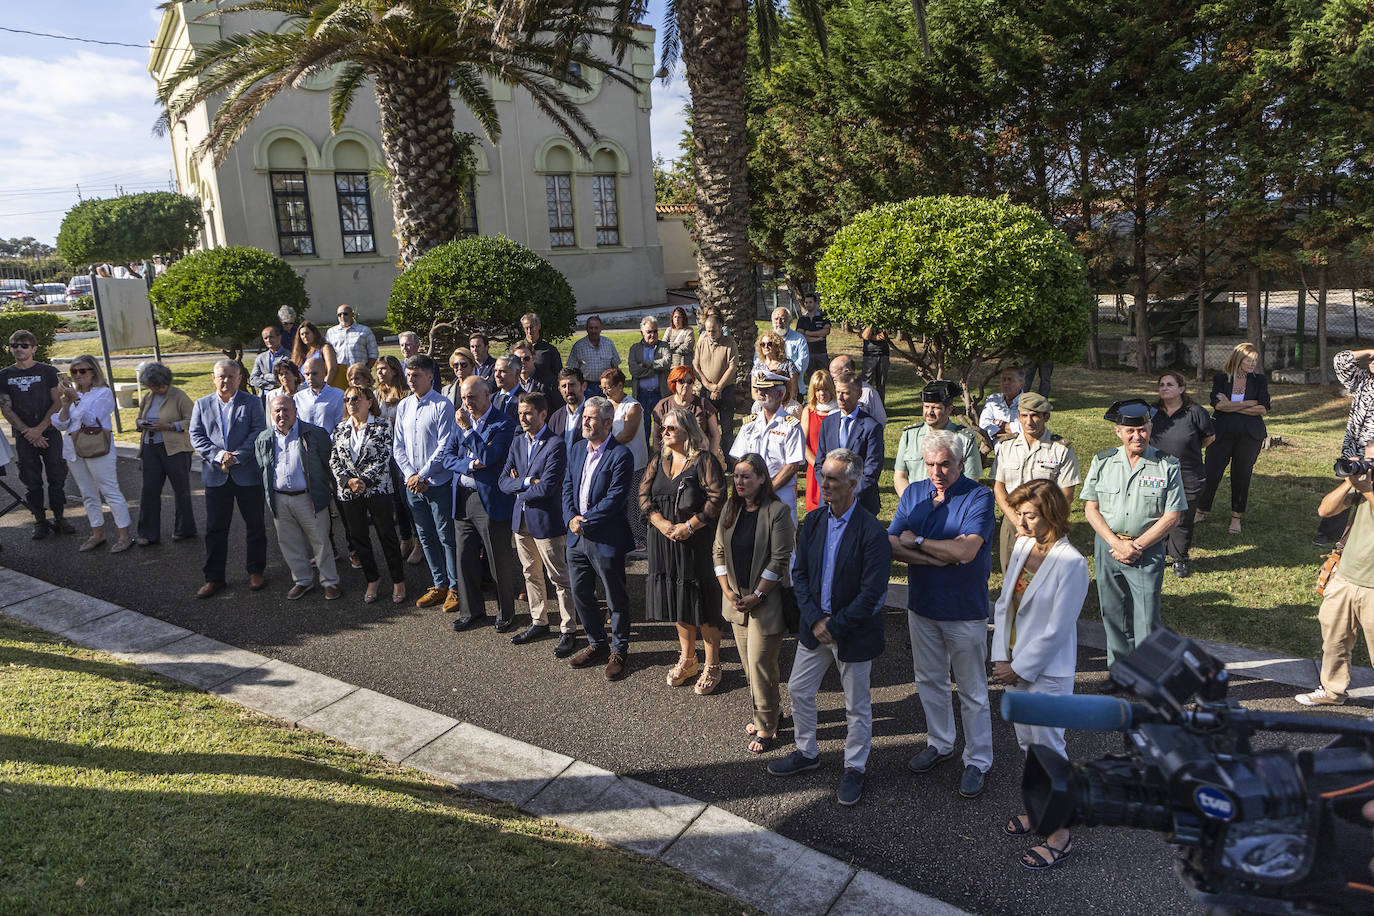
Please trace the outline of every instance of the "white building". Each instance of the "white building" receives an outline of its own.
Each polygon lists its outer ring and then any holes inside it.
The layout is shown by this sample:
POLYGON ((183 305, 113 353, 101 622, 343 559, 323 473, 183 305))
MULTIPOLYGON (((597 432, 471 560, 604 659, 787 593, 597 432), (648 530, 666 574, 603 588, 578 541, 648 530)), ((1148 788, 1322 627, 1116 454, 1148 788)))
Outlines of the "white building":
MULTIPOLYGON (((366 321, 382 318, 397 269, 391 205, 376 176, 383 173, 378 108, 370 85, 361 87, 341 131, 331 135, 328 120, 329 79, 323 77, 273 99, 235 145, 222 166, 194 155, 221 98, 201 105, 169 130, 180 191, 200 198, 205 214, 204 246, 251 245, 285 256, 305 280, 314 314, 330 323, 338 303, 352 303, 366 321)), ((636 90, 588 73, 592 90, 573 94, 602 136, 589 145, 590 157, 585 159, 525 95, 499 83, 492 88, 498 104, 501 139, 494 145, 455 98, 455 129, 479 136, 474 205, 464 217, 465 232, 507 236, 545 257, 569 279, 581 312, 652 306, 665 302, 664 265, 655 216, 650 124, 653 30, 642 26, 637 34, 647 47, 626 56, 639 83, 636 90)), ((150 54, 149 73, 160 84, 198 49, 226 35, 271 26, 275 20, 252 13, 196 22, 214 3, 181 1, 165 9, 150 54)))

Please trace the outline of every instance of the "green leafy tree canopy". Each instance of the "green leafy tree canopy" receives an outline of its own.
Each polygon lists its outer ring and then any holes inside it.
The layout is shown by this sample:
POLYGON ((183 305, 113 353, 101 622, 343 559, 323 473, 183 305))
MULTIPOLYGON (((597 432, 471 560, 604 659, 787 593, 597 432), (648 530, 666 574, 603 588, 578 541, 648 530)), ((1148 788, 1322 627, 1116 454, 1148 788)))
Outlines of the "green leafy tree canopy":
POLYGON ((1005 196, 993 199, 939 195, 883 205, 861 214, 839 232, 817 266, 817 283, 830 318, 894 332, 894 350, 909 360, 928 378, 958 378, 968 398, 970 383, 982 366, 1023 353, 1044 359, 1066 361, 1079 357, 1089 332, 1089 311, 1093 301, 1085 264, 1067 237, 1028 206, 1011 203, 1005 196))
POLYGON ((277 310, 285 304, 303 315, 310 306, 303 280, 284 259, 256 248, 245 246, 231 246, 194 252, 170 266, 152 285, 149 296, 156 309, 159 323, 174 330, 218 343, 236 359, 244 343, 257 337, 263 327, 276 323, 277 310))
POLYGON ((470 334, 480 332, 495 340, 511 340, 521 335, 520 316, 531 311, 540 317, 543 336, 553 340, 571 335, 576 323, 575 297, 565 277, 547 261, 525 247, 504 237, 477 236, 446 243, 425 253, 393 283, 388 308, 388 319, 394 330, 411 330, 429 339, 428 353, 445 353, 451 345, 465 345, 470 334))
POLYGON ((57 251, 69 264, 82 265, 103 261, 123 263, 161 255, 178 256, 195 246, 203 221, 199 199, 173 192, 150 192, 105 199, 86 200, 73 207, 65 216, 57 237, 57 251))

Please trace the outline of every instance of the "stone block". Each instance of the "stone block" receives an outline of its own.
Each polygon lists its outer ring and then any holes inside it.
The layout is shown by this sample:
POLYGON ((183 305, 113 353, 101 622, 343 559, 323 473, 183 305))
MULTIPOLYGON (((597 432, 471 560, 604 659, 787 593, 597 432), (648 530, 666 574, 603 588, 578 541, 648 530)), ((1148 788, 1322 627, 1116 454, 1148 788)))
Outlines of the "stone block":
POLYGON ((904 916, 967 916, 965 911, 881 877, 869 871, 860 871, 854 878, 830 910, 828 916, 883 916, 889 914, 904 916))
POLYGON ((708 806, 661 857, 664 862, 765 911, 780 916, 824 916, 855 874, 855 868, 716 807, 708 806))
POLYGON ((0 567, 0 608, 7 607, 55 590, 57 586, 7 568, 0 567))
POLYGON ((461 723, 405 759, 404 764, 483 796, 521 806, 530 800, 573 763, 573 758, 491 732, 468 723, 461 723))
POLYGON ((206 690, 269 661, 263 656, 234 647, 198 634, 192 635, 149 651, 129 653, 115 653, 118 657, 199 689, 206 690))
POLYGON ((55 634, 61 634, 89 622, 115 613, 123 609, 116 605, 66 589, 58 588, 6 607, 2 610, 8 616, 55 634))
POLYGON ((63 637, 86 648, 115 653, 140 653, 156 649, 192 635, 192 631, 124 608, 112 614, 86 622, 63 633, 63 637))
POLYGON ((277 660, 270 659, 264 664, 246 671, 211 688, 209 692, 265 714, 294 724, 315 712, 339 700, 359 688, 353 685, 277 660))
POLYGON ((298 721, 299 726, 323 733, 343 742, 395 761, 402 760, 457 725, 457 720, 431 712, 368 689, 360 688, 298 721))

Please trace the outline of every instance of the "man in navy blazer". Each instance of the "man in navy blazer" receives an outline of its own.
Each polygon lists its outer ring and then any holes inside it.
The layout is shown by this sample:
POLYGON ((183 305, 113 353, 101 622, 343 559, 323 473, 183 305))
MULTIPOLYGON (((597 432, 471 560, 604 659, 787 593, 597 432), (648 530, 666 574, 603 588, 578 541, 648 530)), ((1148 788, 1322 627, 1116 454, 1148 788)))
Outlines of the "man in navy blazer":
POLYGON ((495 388, 493 399, 494 405, 518 423, 517 413, 520 395, 525 393, 519 384, 519 361, 516 357, 508 355, 496 358, 491 381, 495 388))
POLYGON ((265 503, 260 469, 255 456, 255 440, 267 426, 261 400, 240 390, 243 375, 238 363, 224 358, 215 363, 212 376, 216 392, 201 398, 194 405, 189 432, 191 443, 202 459, 202 478, 206 502, 204 584, 195 592, 198 598, 209 598, 224 588, 229 532, 236 503, 246 526, 246 564, 251 590, 260 590, 265 584, 267 541, 264 514, 265 503))
POLYGON ((864 465, 857 493, 858 504, 876 517, 880 508, 878 484, 885 458, 883 426, 860 405, 863 384, 855 377, 842 377, 835 382, 836 394, 839 409, 830 413, 822 421, 816 450, 815 465, 821 467, 829 451, 842 447, 859 455, 864 465))
POLYGON ((633 453, 610 434, 614 419, 614 405, 605 397, 593 397, 584 402, 582 414, 582 437, 571 446, 563 488, 563 510, 569 532, 566 549, 574 603, 590 644, 570 658, 570 667, 585 668, 606 660, 605 677, 614 681, 626 672, 630 621, 624 557, 634 545, 625 516, 627 501, 631 496, 634 466, 633 453), (597 578, 602 582, 611 614, 612 635, 608 645, 603 616, 597 602, 595 587, 597 578))
POLYGON ((468 629, 485 616, 485 603, 482 593, 482 550, 496 583, 498 608, 495 630, 505 632, 514 627, 514 606, 518 574, 511 533, 511 522, 514 498, 500 489, 498 482, 516 432, 516 424, 503 412, 492 407, 490 386, 479 376, 472 375, 461 383, 461 405, 455 410, 457 429, 445 453, 443 465, 455 475, 453 507, 461 613, 452 626, 458 631, 468 629))
POLYGON ((521 645, 541 638, 549 632, 545 571, 555 587, 560 614, 560 639, 554 651, 555 657, 566 658, 573 653, 576 643, 576 617, 566 559, 566 529, 562 508, 563 489, 567 466, 566 450, 562 439, 546 426, 547 402, 541 393, 521 395, 518 412, 522 433, 516 436, 498 482, 503 492, 513 495, 515 500, 511 524, 517 553, 523 569, 527 596, 531 613, 531 627, 512 637, 512 644, 521 645))
POLYGON ((558 407, 551 410, 547 423, 554 434, 561 436, 570 455, 573 443, 582 438, 582 417, 585 404, 584 398, 586 383, 580 370, 573 368, 565 368, 559 372, 557 395, 562 396, 558 407))
POLYGON ((786 758, 768 764, 770 775, 788 776, 820 767, 815 696, 832 661, 837 663, 844 692, 847 719, 844 770, 837 796, 840 804, 855 805, 861 797, 872 732, 870 681, 872 662, 885 649, 882 608, 888 584, 892 551, 884 527, 867 511, 857 511, 856 489, 862 474, 863 459, 851 450, 840 448, 832 450, 817 472, 824 509, 807 514, 802 524, 792 575, 800 616, 797 650, 788 686, 793 708, 796 750, 786 758))

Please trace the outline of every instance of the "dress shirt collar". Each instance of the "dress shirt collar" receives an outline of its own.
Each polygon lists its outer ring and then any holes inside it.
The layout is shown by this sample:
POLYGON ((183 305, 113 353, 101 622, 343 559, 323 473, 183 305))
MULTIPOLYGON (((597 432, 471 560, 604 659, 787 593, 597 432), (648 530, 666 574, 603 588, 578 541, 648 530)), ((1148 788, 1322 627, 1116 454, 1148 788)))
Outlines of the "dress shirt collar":
POLYGON ((857 504, 857 499, 855 499, 847 510, 840 516, 835 516, 831 507, 827 503, 827 519, 832 529, 836 527, 843 528, 847 525, 857 504))

